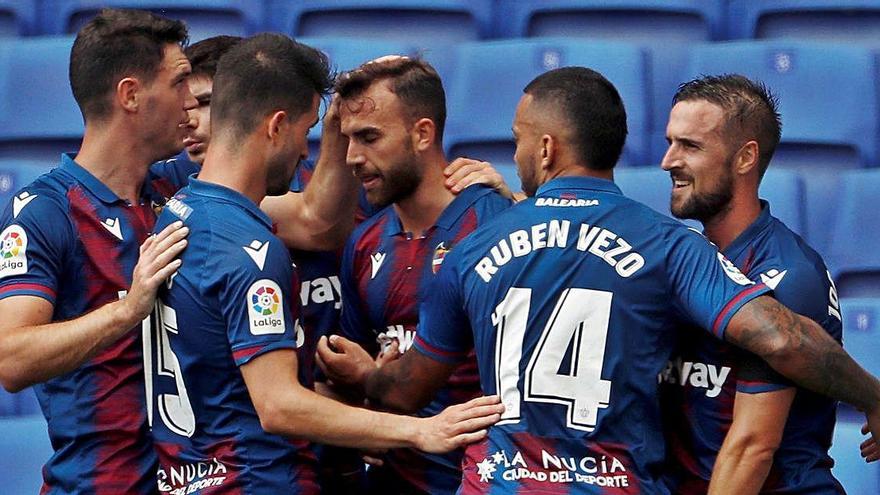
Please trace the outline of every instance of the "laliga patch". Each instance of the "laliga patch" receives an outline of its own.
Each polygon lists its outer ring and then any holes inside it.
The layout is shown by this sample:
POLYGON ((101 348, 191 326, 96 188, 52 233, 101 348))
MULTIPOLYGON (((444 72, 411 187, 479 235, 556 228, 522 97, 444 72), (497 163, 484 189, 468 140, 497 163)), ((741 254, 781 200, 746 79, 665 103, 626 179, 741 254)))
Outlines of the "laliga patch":
POLYGON ((730 261, 720 252, 717 255, 725 273, 731 280, 740 285, 746 286, 755 284, 747 277, 730 261))
POLYGON ((253 335, 282 334, 285 330, 285 324, 283 314, 283 297, 280 287, 274 281, 267 279, 262 279, 253 283, 249 289, 246 298, 248 309, 250 330, 253 335))
POLYGON ((447 246, 445 241, 438 244, 435 249, 432 260, 432 271, 435 275, 439 270, 447 253, 451 250, 452 246, 447 246))
POLYGON ((27 236, 24 230, 18 225, 9 225, 0 235, 0 279, 5 277, 23 274, 27 272, 27 259, 26 255, 27 243, 27 236))

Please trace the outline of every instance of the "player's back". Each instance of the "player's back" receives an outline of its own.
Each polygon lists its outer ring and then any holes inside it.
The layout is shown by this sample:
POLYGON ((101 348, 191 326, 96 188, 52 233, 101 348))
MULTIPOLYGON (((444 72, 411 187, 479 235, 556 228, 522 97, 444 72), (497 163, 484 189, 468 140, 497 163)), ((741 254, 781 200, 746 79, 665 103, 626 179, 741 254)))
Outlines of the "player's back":
MULTIPOLYGON (((463 493, 528 493, 530 489, 548 493, 666 493, 658 480, 664 449, 657 394, 657 375, 666 363, 675 342, 676 322, 686 316, 721 336, 730 316, 746 301, 767 289, 748 281, 701 236, 623 196, 612 182, 589 178, 561 178, 541 186, 536 197, 519 204, 474 233, 452 252, 441 270, 441 278, 454 278, 473 333, 483 391, 500 394, 506 409, 499 424, 491 428, 488 440, 470 447, 466 454, 463 493)), ((434 339, 434 327, 462 325, 429 312, 422 320, 427 336, 416 344, 420 349, 453 350, 442 338, 434 339)), ((440 282, 434 290, 445 291, 447 286, 440 282)))
POLYGON ((298 325, 284 305, 296 303, 291 288, 293 276, 286 248, 270 231, 271 222, 249 199, 224 187, 195 180, 171 200, 157 223, 156 230, 180 219, 191 229, 180 269, 159 291, 159 324, 152 342, 151 357, 157 361, 158 374, 154 378, 152 425, 160 459, 159 482, 160 488, 198 494, 200 489, 228 493, 258 493, 283 491, 295 493, 314 493, 314 459, 304 442, 295 442, 263 431, 239 367, 265 352, 283 348, 296 348, 303 335, 291 333, 298 325))

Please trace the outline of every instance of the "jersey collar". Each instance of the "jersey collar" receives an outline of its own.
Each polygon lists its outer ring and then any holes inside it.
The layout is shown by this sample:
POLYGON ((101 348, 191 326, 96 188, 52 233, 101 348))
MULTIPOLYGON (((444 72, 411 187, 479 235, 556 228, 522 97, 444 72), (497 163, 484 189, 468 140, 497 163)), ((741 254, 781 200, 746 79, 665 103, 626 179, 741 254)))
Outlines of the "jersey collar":
POLYGON ((194 175, 189 181, 189 185, 190 189, 193 193, 217 199, 234 204, 244 209, 264 224, 268 229, 272 230, 272 220, 251 200, 242 194, 227 187, 217 184, 203 181, 196 179, 194 175))
POLYGON ((547 195, 550 191, 575 189, 599 191, 615 194, 622 195, 622 193, 618 186, 612 181, 593 177, 575 176, 569 176, 565 177, 557 177, 541 185, 537 191, 536 196, 547 195))
POLYGON ((111 189, 75 161, 72 154, 64 153, 62 156, 61 168, 72 176, 94 196, 104 203, 112 204, 121 200, 111 189))
MULTIPOLYGON (((493 193, 494 189, 481 184, 475 184, 466 188, 453 198, 453 200, 442 212, 432 227, 438 227, 447 230, 452 229, 460 217, 480 198, 485 195, 493 193)), ((384 230, 385 235, 391 237, 397 235, 409 234, 404 229, 397 213, 393 206, 389 206, 387 214, 388 216, 388 224, 384 230)))
POLYGON ((747 248, 752 244, 756 237, 770 225, 772 220, 769 203, 764 200, 760 200, 761 206, 761 212, 757 218, 722 252, 729 259, 735 259, 747 248))

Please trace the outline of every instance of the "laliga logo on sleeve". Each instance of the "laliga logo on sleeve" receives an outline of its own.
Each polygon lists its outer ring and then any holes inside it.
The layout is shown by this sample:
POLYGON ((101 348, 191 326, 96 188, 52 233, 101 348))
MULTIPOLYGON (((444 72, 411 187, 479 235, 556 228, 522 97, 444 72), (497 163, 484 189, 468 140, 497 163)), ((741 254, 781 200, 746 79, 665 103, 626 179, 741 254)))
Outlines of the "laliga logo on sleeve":
POLYGON ((18 225, 11 225, 0 234, 0 278, 27 273, 27 260, 26 256, 27 242, 27 236, 24 230, 18 225))
POLYGON ((755 284, 747 277, 730 261, 721 253, 719 252, 717 256, 724 270, 724 272, 731 280, 740 285, 746 286, 755 284))
POLYGON ((282 311, 283 297, 280 287, 274 281, 267 279, 262 279, 253 283, 247 293, 246 303, 248 307, 250 330, 253 335, 280 334, 285 332, 285 324, 282 311))

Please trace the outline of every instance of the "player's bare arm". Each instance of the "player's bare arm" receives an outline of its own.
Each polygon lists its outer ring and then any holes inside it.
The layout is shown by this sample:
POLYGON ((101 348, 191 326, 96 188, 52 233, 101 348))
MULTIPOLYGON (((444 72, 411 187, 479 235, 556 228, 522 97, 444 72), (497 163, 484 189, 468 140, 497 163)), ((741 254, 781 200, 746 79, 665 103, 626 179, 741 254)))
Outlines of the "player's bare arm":
POLYGON ((392 410, 404 413, 412 413, 427 405, 436 392, 445 385, 456 366, 437 361, 414 350, 405 353, 399 358, 384 363, 375 361, 359 345, 340 336, 333 336, 329 339, 323 338, 318 342, 317 362, 334 384, 344 387, 353 387, 373 402, 392 410))
POLYGON ((333 250, 342 246, 353 228, 355 212, 358 183, 345 161, 348 140, 340 131, 340 122, 338 114, 338 103, 334 97, 323 120, 320 154, 314 173, 303 193, 288 193, 284 196, 266 197, 260 207, 272 218, 277 227, 276 235, 290 248, 308 250, 333 250))
POLYGON ((813 321, 795 314, 768 296, 761 296, 747 303, 732 317, 725 333, 726 340, 759 356, 777 371, 804 387, 850 404, 865 412, 874 443, 880 442, 880 382, 858 365, 834 339, 813 321))
POLYGON ((755 495, 759 493, 772 466, 774 455, 781 442, 786 421, 797 389, 789 386, 785 389, 756 394, 737 393, 734 400, 733 421, 715 461, 709 488, 709 495, 755 495))
POLYGON ((133 272, 132 285, 126 297, 72 320, 52 323, 53 305, 45 299, 33 296, 15 296, 0 300, 0 312, 3 316, 0 326, 0 381, 5 389, 14 392, 68 372, 78 367, 137 325, 152 312, 158 287, 180 267, 180 260, 176 257, 185 249, 188 229, 178 222, 169 226, 156 236, 149 237, 140 248, 140 258, 133 272))
POLYGON ((373 449, 408 447, 434 453, 447 452, 482 439, 486 434, 486 428, 498 421, 503 410, 498 397, 481 397, 466 403, 450 407, 434 417, 422 418, 395 415, 348 406, 322 396, 301 386, 296 377, 297 362, 295 350, 276 350, 257 357, 240 368, 263 427, 267 432, 289 436, 303 437, 313 441, 347 447, 373 449))
POLYGON ((445 186, 456 194, 473 184, 484 184, 493 188, 500 194, 512 200, 517 202, 527 198, 523 192, 512 192, 509 186, 489 162, 460 157, 452 161, 443 171, 446 177, 445 186))

